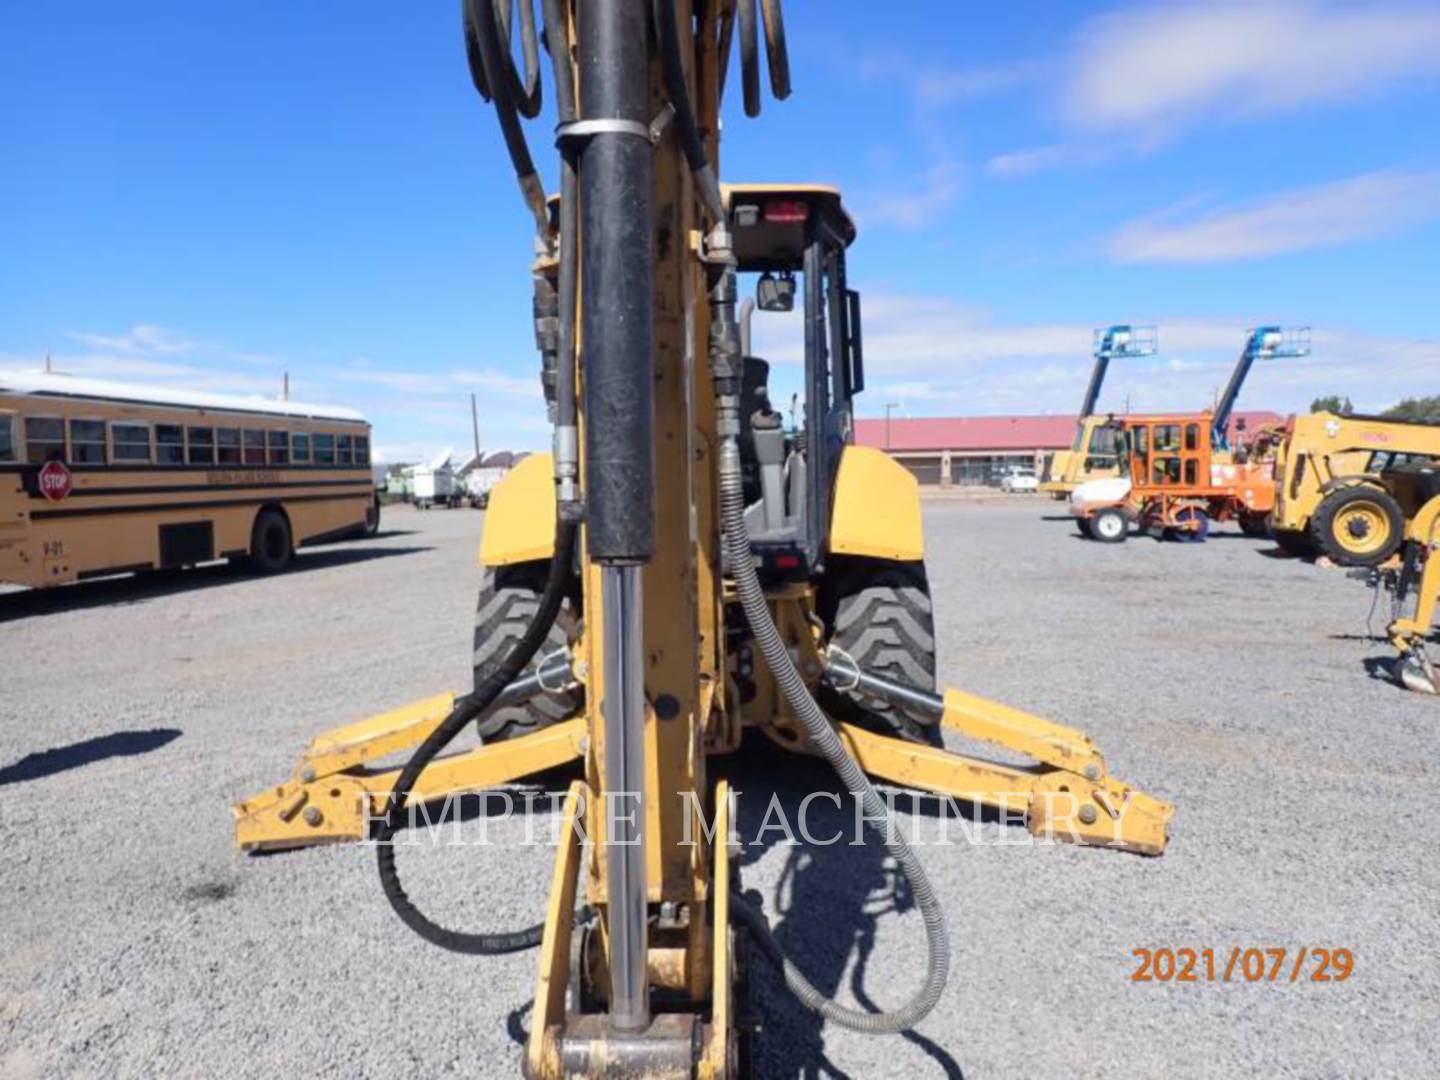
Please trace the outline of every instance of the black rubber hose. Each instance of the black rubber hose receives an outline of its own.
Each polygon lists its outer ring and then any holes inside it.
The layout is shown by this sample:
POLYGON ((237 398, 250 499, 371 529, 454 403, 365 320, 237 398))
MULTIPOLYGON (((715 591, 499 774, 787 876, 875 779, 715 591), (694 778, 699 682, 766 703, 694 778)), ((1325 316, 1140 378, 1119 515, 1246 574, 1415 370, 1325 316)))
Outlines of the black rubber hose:
POLYGON ((790 74, 781 0, 760 0, 772 94, 778 100, 784 100, 790 96, 791 91, 790 74))
MULTIPOLYGON (((561 176, 559 282, 560 324, 560 367, 556 401, 557 428, 573 428, 576 424, 576 308, 578 292, 578 243, 579 223, 576 172, 573 149, 562 147, 561 176)), ((576 119, 578 112, 570 50, 569 28, 565 0, 543 0, 546 37, 556 84, 556 106, 560 124, 568 123, 576 119)))
POLYGON ((515 80, 512 63, 502 48, 494 10, 489 0, 462 0, 463 24, 467 38, 473 33, 486 83, 490 91, 505 143, 524 198, 534 216, 539 236, 548 237, 548 218, 544 188, 539 178, 522 129, 512 84, 515 80))
POLYGON ((707 209, 716 222, 723 220, 724 212, 718 182, 708 160, 694 116, 686 83, 673 0, 653 0, 652 8, 659 42, 662 71, 668 97, 673 108, 677 135, 689 166, 694 175, 707 209))
POLYGON ((426 767, 474 719, 489 708, 509 684, 517 678, 544 643, 567 594, 577 527, 573 522, 557 521, 555 547, 546 584, 533 620, 496 669, 470 694, 462 697, 442 723, 418 747, 402 769, 391 792, 385 814, 375 834, 379 875, 385 896, 400 919, 420 937, 446 950, 469 955, 496 955, 536 947, 543 936, 544 923, 513 932, 479 933, 450 930, 430 920, 409 898, 399 880, 393 838, 402 825, 409 794, 426 767))
POLYGON ((759 117, 761 111, 760 69, 757 18, 755 7, 757 0, 738 0, 737 10, 744 111, 749 118, 759 117))

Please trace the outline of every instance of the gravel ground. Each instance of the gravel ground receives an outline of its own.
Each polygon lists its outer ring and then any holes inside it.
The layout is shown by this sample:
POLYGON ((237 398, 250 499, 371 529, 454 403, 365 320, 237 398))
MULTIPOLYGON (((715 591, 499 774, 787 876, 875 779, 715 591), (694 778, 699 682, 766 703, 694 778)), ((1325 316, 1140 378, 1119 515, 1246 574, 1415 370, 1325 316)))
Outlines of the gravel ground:
MULTIPOLYGON (((1119 777, 1178 804, 1171 848, 1160 860, 1029 843, 1023 830, 988 824, 977 843, 924 852, 952 924, 953 974, 941 1006, 906 1040, 857 1037, 801 1015, 764 968, 755 975, 765 1022, 759 1053, 762 1076, 1432 1075, 1437 1002, 1439 863, 1424 852, 1437 793, 1440 705, 1367 675, 1366 661, 1389 650, 1365 635, 1369 593, 1339 572, 1270 556, 1268 544, 1223 532, 1197 548, 1138 539, 1114 548, 1081 541, 1048 503, 1023 498, 988 504, 929 503, 926 513, 943 679, 1091 732, 1119 777), (1134 947, 1349 946, 1356 971, 1344 984, 1134 984, 1134 947)), ((466 682, 480 514, 395 510, 381 539, 306 553, 292 574, 251 580, 214 567, 171 579, 103 581, 43 594, 0 595, 5 691, 0 701, 0 828, 8 861, 0 888, 0 1076, 516 1076, 535 972, 534 954, 476 961, 444 954, 411 937, 380 898, 370 850, 352 845, 248 859, 232 851, 229 803, 287 775, 306 739, 323 728, 466 682)), ((745 886, 760 891, 787 944, 822 985, 894 1003, 919 980, 925 957, 920 922, 873 849, 842 846, 806 851, 775 843, 750 848, 745 886)), ((499 929, 532 921, 542 912, 551 853, 519 845, 524 824, 481 820, 501 846, 406 850, 401 857, 422 903, 467 926, 499 929)), ((754 752, 728 763, 751 833, 777 790, 792 810, 805 790, 834 784, 818 766, 792 761, 779 776, 754 752)), ((918 812, 904 826, 934 840, 936 819, 918 812)))

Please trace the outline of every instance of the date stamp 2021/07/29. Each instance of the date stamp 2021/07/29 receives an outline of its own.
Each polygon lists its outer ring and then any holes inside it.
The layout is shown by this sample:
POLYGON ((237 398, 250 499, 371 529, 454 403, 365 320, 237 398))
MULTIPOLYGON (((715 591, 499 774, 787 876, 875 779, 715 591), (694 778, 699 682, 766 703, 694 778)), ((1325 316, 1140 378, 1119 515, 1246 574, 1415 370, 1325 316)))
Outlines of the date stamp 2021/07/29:
POLYGON ((1345 947, 1294 946, 1254 947, 1235 945, 1227 947, 1134 948, 1130 951, 1137 963, 1128 976, 1132 982, 1224 983, 1237 982, 1340 983, 1349 979, 1355 969, 1354 951, 1345 947))

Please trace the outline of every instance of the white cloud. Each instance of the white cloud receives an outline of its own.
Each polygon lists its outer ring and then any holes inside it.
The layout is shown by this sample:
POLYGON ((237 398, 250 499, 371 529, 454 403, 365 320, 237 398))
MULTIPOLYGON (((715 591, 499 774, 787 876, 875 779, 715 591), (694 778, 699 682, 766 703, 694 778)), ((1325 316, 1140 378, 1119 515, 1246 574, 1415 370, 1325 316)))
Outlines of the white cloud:
MULTIPOLYGON (((915 415, 1023 413, 1071 414, 1079 403, 1091 366, 1092 325, 1076 322, 1004 323, 943 296, 869 296, 865 298, 864 321, 868 390, 857 402, 862 416, 883 416, 886 402, 898 403, 915 415)), ((1314 397, 1334 393, 1348 394, 1360 409, 1382 409, 1409 394, 1440 392, 1440 375, 1432 388, 1416 384, 1417 372, 1440 371, 1440 341, 1384 337, 1344 328, 1324 327, 1314 330, 1311 357, 1277 360, 1257 367, 1245 392, 1241 406, 1287 412, 1305 409, 1314 397)), ((1158 324, 1159 352, 1155 357, 1113 363, 1100 407, 1139 411, 1192 410, 1208 407, 1229 377, 1250 326, 1276 318, 1273 312, 1253 312, 1224 318, 1138 318, 1145 313, 1119 313, 1158 324)), ((756 316, 755 351, 778 365, 772 372, 772 401, 786 401, 799 382, 797 366, 802 360, 797 317, 756 316)))
POLYGON ((1071 142, 1027 148, 992 156, 987 163, 986 170, 993 175, 1005 178, 1019 178, 1065 166, 1093 166, 1110 160, 1118 150, 1117 146, 1071 142))
POLYGON ((77 331, 66 332, 69 338, 96 349, 128 355, 141 355, 153 357, 186 357, 203 356, 238 363, 270 366, 280 363, 277 358, 261 353, 234 350, 222 345, 200 341, 181 332, 152 324, 139 323, 118 334, 77 331))
POLYGON ((923 110, 936 109, 1022 86, 1037 77, 1043 70, 1040 65, 1029 61, 983 67, 958 67, 922 63, 896 51, 872 54, 861 61, 860 72, 864 79, 895 81, 905 87, 915 108, 923 110))
POLYGON ((1244 205, 1222 207, 1195 215, 1192 203, 1131 221, 1115 232, 1107 242, 1111 258, 1126 263, 1199 263, 1267 257, 1334 246, 1387 234, 1440 215, 1440 172, 1379 171, 1321 185, 1294 190, 1244 205))
POLYGON ((946 157, 939 157, 924 169, 915 184, 902 186, 883 192, 864 195, 857 200, 857 216, 863 225, 888 225, 911 231, 932 227, 941 213, 958 199, 965 189, 964 171, 958 163, 946 157))
POLYGON ((1206 0, 1202 3, 1170 4, 1127 8, 1092 19, 1078 36, 1060 98, 1064 118, 1076 128, 1163 137, 1194 120, 1218 116, 1259 116, 1375 93, 1405 80, 1440 76, 1440 8, 1429 4, 1381 2, 1360 5, 1298 0, 1206 0))

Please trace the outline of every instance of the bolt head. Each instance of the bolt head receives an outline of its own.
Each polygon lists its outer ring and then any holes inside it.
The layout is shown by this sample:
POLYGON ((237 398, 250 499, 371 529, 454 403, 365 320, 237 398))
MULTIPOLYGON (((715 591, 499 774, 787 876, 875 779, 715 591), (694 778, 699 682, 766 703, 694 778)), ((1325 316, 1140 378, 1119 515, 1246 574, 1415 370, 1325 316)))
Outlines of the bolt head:
POLYGON ((1083 825, 1093 825, 1097 819, 1097 813, 1095 807, 1087 804, 1079 808, 1079 818, 1083 825))
POLYGON ((305 809, 303 813, 304 822, 311 826, 317 826, 323 821, 323 816, 319 808, 315 806, 310 806, 305 809))

